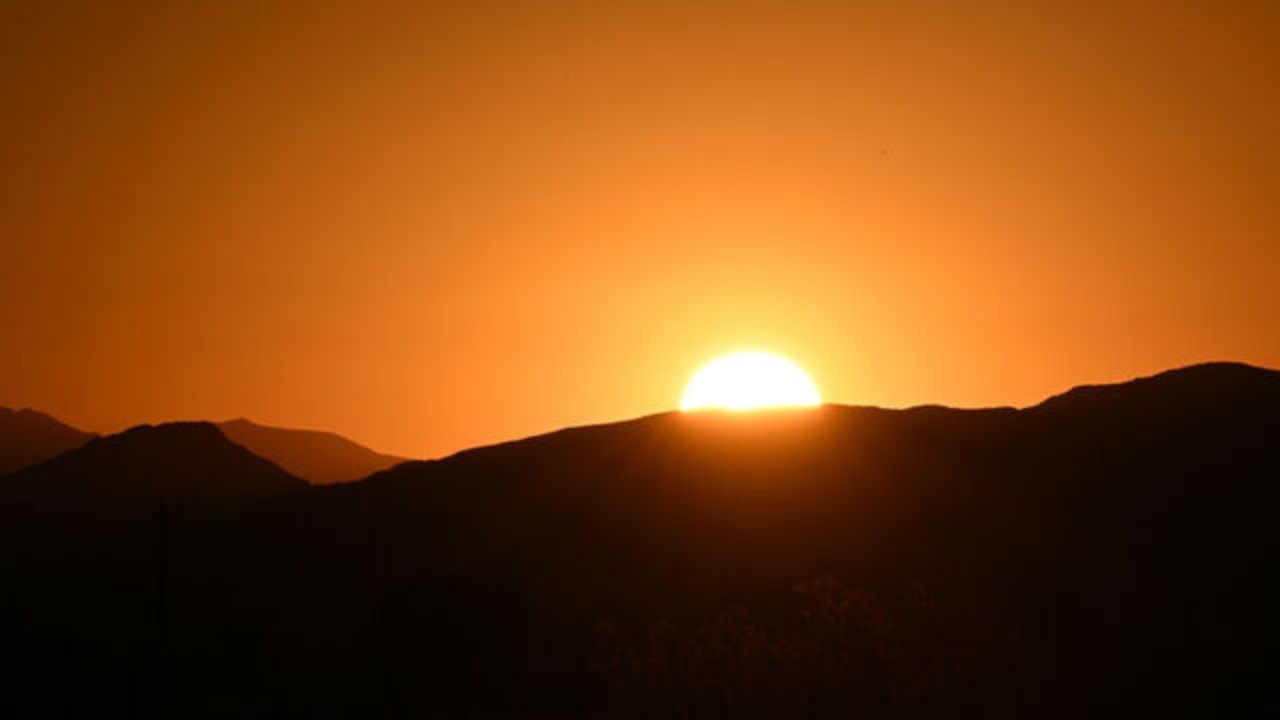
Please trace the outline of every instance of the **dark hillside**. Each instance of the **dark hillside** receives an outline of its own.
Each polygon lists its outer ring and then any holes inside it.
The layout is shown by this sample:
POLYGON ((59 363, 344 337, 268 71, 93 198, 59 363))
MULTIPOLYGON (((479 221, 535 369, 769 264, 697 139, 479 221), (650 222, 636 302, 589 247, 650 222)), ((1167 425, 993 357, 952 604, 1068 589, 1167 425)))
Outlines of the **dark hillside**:
MULTIPOLYGON (((161 608, 117 638, 77 645, 76 658, 122 657, 139 666, 166 658, 167 687, 215 699, 191 713, 252 714, 265 707, 284 716, 831 716, 840 713, 902 718, 976 713, 990 717, 1180 714, 1220 709, 1225 698, 1254 710, 1275 709, 1265 663, 1280 628, 1268 611, 1278 599, 1271 565, 1280 545, 1275 525, 1280 374, 1246 366, 1209 364, 1111 386, 1078 389, 1029 409, 951 410, 932 406, 900 411, 840 406, 756 415, 663 414, 615 424, 578 428, 465 452, 439 461, 406 463, 362 481, 239 502, 193 502, 160 525, 67 528, 80 547, 135 533, 138 574, 112 576, 134 607, 161 608), (151 559, 163 537, 163 574, 151 559)), ((49 635, 21 637, 43 651, 94 635, 54 626, 49 635)), ((83 571, 40 567, 61 581, 83 571)), ((43 472, 61 474, 78 465, 50 463, 43 472)))
POLYGON ((95 436, 91 433, 83 432, 67 425, 45 414, 30 409, 16 410, 0 407, 0 474, 12 472, 38 463, 81 446, 95 436))

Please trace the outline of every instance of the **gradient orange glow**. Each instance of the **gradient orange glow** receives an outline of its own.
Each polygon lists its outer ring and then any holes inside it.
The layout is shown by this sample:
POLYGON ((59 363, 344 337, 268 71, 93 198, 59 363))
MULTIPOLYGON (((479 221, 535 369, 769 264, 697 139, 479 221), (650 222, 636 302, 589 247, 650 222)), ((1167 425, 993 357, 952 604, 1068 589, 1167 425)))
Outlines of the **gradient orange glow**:
POLYGON ((617 2, 53 3, 18 0, 0 11, 0 406, 35 406, 93 431, 164 419, 249 417, 270 424, 331 429, 391 453, 428 456, 500 439, 667 409, 691 367, 737 346, 767 346, 804 360, 830 403, 1024 405, 1076 383, 1116 380, 1210 358, 1280 366, 1280 287, 1280 6, 1273 2, 617 2))

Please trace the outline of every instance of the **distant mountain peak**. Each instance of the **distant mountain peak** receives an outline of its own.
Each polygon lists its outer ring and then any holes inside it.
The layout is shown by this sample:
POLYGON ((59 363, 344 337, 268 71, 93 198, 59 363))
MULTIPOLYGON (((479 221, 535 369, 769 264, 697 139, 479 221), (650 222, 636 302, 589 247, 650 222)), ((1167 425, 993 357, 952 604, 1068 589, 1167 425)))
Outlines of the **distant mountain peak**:
POLYGON ((138 425, 118 434, 94 439, 77 449, 16 473, 6 480, 19 494, 55 497, 69 493, 117 497, 152 497, 173 500, 240 500, 285 493, 305 488, 305 483, 269 461, 230 441, 215 425, 205 422, 176 422, 157 425, 138 425))
POLYGON ((403 462, 403 458, 379 453, 333 432, 272 427, 241 417, 217 424, 219 429, 232 441, 260 456, 269 459, 296 476, 315 484, 330 484, 358 480, 403 462))
POLYGON ((0 406, 0 475, 22 469, 83 445, 96 435, 84 432, 63 423, 45 413, 27 408, 16 410, 0 406))
POLYGON ((69 427, 52 416, 46 413, 30 408, 11 408, 0 406, 0 416, 17 417, 32 420, 44 422, 56 423, 65 427, 69 427))

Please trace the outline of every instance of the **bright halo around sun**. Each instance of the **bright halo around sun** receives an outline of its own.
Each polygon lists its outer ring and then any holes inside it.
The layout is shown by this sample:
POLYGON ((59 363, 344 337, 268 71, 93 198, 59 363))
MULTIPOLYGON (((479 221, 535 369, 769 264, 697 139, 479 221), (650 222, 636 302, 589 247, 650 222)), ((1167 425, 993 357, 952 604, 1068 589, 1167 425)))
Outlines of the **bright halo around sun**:
POLYGON ((681 411, 712 409, 735 411, 746 411, 769 408, 817 406, 822 402, 816 387, 808 375, 799 366, 781 356, 759 351, 743 351, 722 356, 705 363, 691 378, 683 394, 680 404, 681 411))

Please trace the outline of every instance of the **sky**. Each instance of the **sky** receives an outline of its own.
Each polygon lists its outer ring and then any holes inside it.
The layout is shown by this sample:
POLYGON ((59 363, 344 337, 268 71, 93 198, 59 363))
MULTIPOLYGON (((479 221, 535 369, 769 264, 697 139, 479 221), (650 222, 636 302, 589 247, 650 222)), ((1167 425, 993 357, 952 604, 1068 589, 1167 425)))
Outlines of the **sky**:
POLYGON ((0 406, 39 408, 79 427, 108 433, 140 422, 247 417, 269 424, 333 430, 381 450, 420 458, 577 424, 618 420, 677 407, 684 384, 702 362, 733 349, 758 348, 784 354, 809 371, 827 401, 857 404, 1029 405, 1076 384, 1115 381, 1217 358, 1280 368, 1280 3, 1270 2, 949 2, 680 2, 618 0, 582 2, 80 2, 8 0, 0 5, 0 406))

